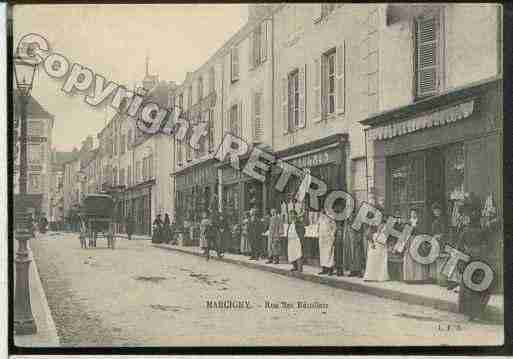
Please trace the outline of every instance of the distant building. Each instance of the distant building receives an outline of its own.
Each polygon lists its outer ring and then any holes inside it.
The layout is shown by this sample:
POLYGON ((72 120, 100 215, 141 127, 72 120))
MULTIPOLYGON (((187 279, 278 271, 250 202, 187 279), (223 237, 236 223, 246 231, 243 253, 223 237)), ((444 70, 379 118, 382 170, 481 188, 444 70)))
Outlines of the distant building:
MULTIPOLYGON (((49 191, 51 172, 52 172, 51 159, 52 134, 54 122, 54 116, 47 111, 32 95, 29 99, 26 110, 27 116, 27 133, 28 137, 27 150, 27 192, 32 204, 31 210, 35 216, 42 215, 48 216, 50 211, 50 204, 49 191)), ((20 125, 16 129, 15 150, 16 158, 14 166, 14 178, 13 183, 15 196, 19 191, 19 135, 20 125)), ((19 124, 19 104, 17 94, 15 92, 15 118, 19 124)))

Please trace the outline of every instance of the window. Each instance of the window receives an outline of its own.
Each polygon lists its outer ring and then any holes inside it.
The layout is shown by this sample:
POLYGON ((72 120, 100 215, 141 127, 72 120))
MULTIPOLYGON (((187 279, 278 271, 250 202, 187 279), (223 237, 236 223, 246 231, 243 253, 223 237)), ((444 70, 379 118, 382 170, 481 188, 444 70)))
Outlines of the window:
POLYGON ((128 165, 127 170, 127 184, 129 187, 132 183, 132 169, 130 165, 128 165))
POLYGON ((239 75, 240 70, 239 65, 239 51, 238 47, 233 47, 231 50, 230 54, 231 62, 231 82, 235 82, 235 81, 239 80, 239 75))
POLYGON ((188 110, 190 110, 192 106, 192 86, 193 85, 189 86, 188 91, 188 110))
POLYGON ((203 78, 201 77, 199 77, 198 82, 198 90, 197 88, 198 94, 197 92, 198 99, 198 103, 203 97, 203 78))
POLYGON ((209 152, 213 152, 214 148, 214 108, 210 108, 209 110, 208 121, 208 150, 209 152))
POLYGON ((215 91, 215 69, 213 66, 210 70, 209 75, 209 83, 210 93, 214 93, 215 91))
POLYGON ((263 129, 262 108, 263 108, 262 104, 263 96, 262 92, 255 92, 253 99, 253 132, 254 142, 261 142, 262 138, 263 129))
POLYGON ((299 110, 299 81, 298 70, 295 70, 288 75, 288 123, 289 131, 293 130, 293 129, 297 128, 298 124, 299 110))
POLYGON ((112 173, 112 183, 115 187, 118 183, 118 169, 115 167, 114 166, 112 173))
POLYGON ((28 136, 33 136, 37 137, 44 136, 44 125, 43 121, 29 121, 28 123, 27 130, 28 136))
POLYGON ((131 147, 132 143, 132 131, 133 130, 129 129, 127 135, 127 140, 126 138, 127 146, 127 150, 131 147))
POLYGON ((324 70, 323 99, 323 112, 326 114, 333 114, 335 111, 335 61, 336 51, 332 50, 324 55, 323 59, 324 61, 324 70))
POLYGON ((336 7, 336 3, 325 3, 327 4, 322 4, 321 7, 322 17, 327 17, 330 13, 334 11, 336 7))
POLYGON ((420 98, 432 95, 438 92, 440 80, 440 34, 439 30, 440 18, 439 14, 431 14, 415 18, 415 34, 416 46, 415 51, 416 61, 415 59, 416 71, 415 77, 416 81, 416 97, 420 98))
POLYGON ((141 182, 141 161, 137 161, 136 164, 135 183, 137 183, 141 182))
POLYGON ((40 174, 35 174, 33 173, 29 175, 30 192, 37 192, 41 191, 41 178, 40 174))
POLYGON ((125 169, 121 169, 119 173, 119 185, 124 186, 126 184, 125 181, 125 169))
POLYGON ((36 145, 33 144, 29 145, 28 156, 28 161, 31 163, 37 163, 37 164, 41 163, 42 159, 42 146, 39 144, 36 145))
POLYGON ((182 163, 183 159, 182 147, 182 143, 179 141, 174 142, 176 143, 177 159, 177 163, 179 167, 182 163))
POLYGON ((126 136, 124 133, 121 137, 120 152, 120 154, 124 154, 126 151, 126 136))
POLYGON ((240 122, 239 113, 239 106, 236 104, 230 108, 229 117, 229 129, 231 133, 237 136, 240 136, 240 130, 239 126, 240 122))
POLYGON ((268 42, 267 35, 267 23, 268 22, 264 21, 259 24, 253 32, 251 36, 251 41, 252 43, 250 47, 251 55, 251 63, 252 67, 255 67, 266 61, 267 57, 267 46, 268 42))
POLYGON ((179 102, 178 100, 178 107, 182 110, 183 110, 184 102, 184 97, 183 93, 181 93, 178 98, 179 102))

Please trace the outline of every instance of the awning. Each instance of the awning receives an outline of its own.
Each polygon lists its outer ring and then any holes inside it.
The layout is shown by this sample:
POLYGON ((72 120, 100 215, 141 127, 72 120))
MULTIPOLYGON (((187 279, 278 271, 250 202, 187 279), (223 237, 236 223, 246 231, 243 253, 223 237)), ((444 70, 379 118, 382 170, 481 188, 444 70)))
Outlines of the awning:
POLYGON ((409 119, 401 122, 393 123, 369 129, 368 139, 372 140, 382 140, 406 134, 427 128, 442 126, 468 117, 474 112, 474 99, 448 108, 409 119))

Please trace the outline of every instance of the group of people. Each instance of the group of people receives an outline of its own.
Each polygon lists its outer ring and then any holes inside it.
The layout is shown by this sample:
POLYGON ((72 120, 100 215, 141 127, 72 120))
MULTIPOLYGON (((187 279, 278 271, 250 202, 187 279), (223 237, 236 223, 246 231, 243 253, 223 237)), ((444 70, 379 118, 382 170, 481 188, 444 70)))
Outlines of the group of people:
MULTIPOLYGON (((174 236, 173 226, 168 213, 165 213, 164 220, 162 220, 161 214, 158 214, 153 223, 152 238, 153 243, 175 243, 174 236)), ((131 218, 127 219, 126 228, 128 239, 131 240, 134 229, 134 223, 131 218)))

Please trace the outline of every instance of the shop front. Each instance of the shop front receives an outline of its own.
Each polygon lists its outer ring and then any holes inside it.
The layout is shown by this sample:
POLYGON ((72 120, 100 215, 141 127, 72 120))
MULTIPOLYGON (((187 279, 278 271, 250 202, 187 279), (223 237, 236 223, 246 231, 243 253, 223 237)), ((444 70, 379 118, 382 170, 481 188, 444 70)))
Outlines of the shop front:
POLYGON ((176 188, 175 201, 176 199, 176 212, 175 217, 177 225, 181 230, 182 236, 185 245, 194 245, 199 243, 199 224, 201 220, 203 212, 217 209, 217 172, 213 165, 213 160, 208 160, 194 167, 187 168, 180 172, 175 174, 176 188))
MULTIPOLYGON (((494 80, 437 96, 409 106, 377 115, 361 122, 371 127, 367 130, 367 139, 373 143, 374 188, 377 193, 384 194, 386 213, 409 220, 416 212, 418 219, 417 231, 430 234, 435 217, 433 207, 437 205, 441 208, 441 218, 447 242, 457 246, 459 236, 461 215, 459 209, 464 198, 474 194, 480 201, 485 216, 485 204, 492 204, 499 219, 502 215, 502 182, 501 151, 502 137, 501 128, 502 112, 501 81, 494 80)), ((483 244, 483 252, 491 253, 489 259, 498 273, 502 273, 502 234, 500 229, 483 244)), ((389 260, 399 262, 403 259, 392 256, 389 260)), ((405 275, 399 271, 395 279, 400 279, 405 275)))
POLYGON ((151 236, 151 202, 152 188, 156 181, 152 179, 129 188, 125 191, 124 196, 117 202, 120 207, 118 209, 119 213, 125 212, 125 216, 132 216, 134 223, 134 234, 141 235, 151 236), (121 208, 124 199, 125 209, 121 208))
MULTIPOLYGON (((345 144, 347 139, 346 135, 334 135, 324 139, 300 145, 277 153, 276 157, 281 160, 300 169, 309 169, 312 176, 326 183, 328 192, 335 190, 344 190, 346 186, 346 157, 345 144)), ((291 200, 299 189, 301 179, 295 176, 291 176, 289 181, 282 192, 276 190, 275 186, 282 171, 279 167, 274 166, 271 175, 271 184, 268 188, 269 208, 275 208, 285 221, 288 217, 287 210, 290 206, 291 200)), ((305 262, 314 265, 319 265, 319 250, 317 230, 317 221, 319 212, 308 209, 309 198, 306 194, 304 205, 300 206, 304 209, 305 239, 303 251, 305 262)), ((286 238, 284 237, 282 248, 282 255, 286 257, 286 238)), ((325 196, 320 198, 320 203, 323 203, 325 196)))

